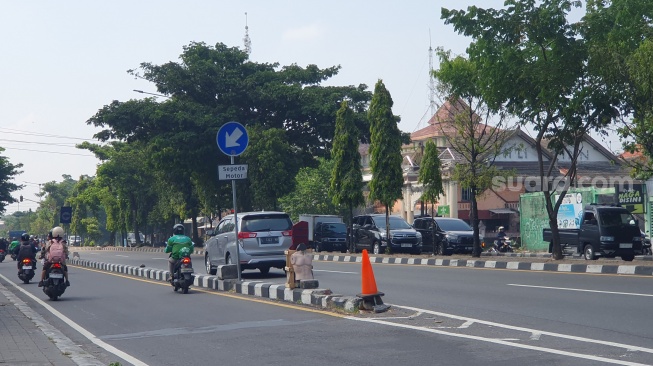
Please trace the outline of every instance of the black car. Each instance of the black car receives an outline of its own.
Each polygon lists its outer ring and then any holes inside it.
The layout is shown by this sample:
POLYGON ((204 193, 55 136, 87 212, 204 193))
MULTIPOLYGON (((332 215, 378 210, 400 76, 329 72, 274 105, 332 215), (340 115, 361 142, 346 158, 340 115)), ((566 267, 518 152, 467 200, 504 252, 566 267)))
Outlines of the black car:
POLYGON ((430 217, 423 217, 414 220, 414 226, 416 230, 422 234, 423 242, 423 250, 440 254, 448 255, 455 254, 471 254, 473 250, 473 229, 464 221, 456 218, 430 217))
POLYGON ((347 251, 347 228, 344 223, 330 222, 318 222, 315 227, 313 237, 315 251, 319 252, 323 250, 328 251, 340 251, 343 253, 347 251))
MULTIPOLYGON (((350 251, 355 253, 365 249, 369 250, 372 254, 384 254, 388 246, 386 230, 386 218, 385 214, 372 214, 368 215, 354 216, 352 234, 350 241, 351 245, 350 251)), ((409 252, 415 254, 420 254, 422 250, 422 235, 416 230, 401 217, 397 216, 389 216, 390 238, 390 247, 392 252, 409 252)))

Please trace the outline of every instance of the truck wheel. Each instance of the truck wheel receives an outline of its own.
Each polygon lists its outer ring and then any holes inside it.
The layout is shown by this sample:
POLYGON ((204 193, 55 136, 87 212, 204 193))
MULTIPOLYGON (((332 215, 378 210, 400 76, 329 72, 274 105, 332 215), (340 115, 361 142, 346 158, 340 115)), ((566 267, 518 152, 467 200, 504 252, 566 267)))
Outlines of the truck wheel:
POLYGON ((591 244, 589 244, 584 247, 584 258, 587 260, 595 260, 596 258, 596 254, 595 256, 594 250, 591 244))
POLYGON ((635 256, 634 254, 629 254, 631 255, 622 255, 621 258, 622 260, 627 261, 633 261, 635 256))
POLYGON ((379 242, 375 242, 373 245, 373 254, 377 255, 380 254, 380 244, 379 242))

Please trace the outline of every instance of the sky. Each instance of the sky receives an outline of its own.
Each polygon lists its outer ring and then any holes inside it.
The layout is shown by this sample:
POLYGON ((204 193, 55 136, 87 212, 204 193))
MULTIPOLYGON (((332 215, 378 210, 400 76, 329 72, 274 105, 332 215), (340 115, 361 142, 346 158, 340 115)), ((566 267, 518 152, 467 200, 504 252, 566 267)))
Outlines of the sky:
MULTIPOLYGON (((7 150, 2 153, 13 164, 23 163, 22 174, 15 177, 14 182, 25 186, 13 196, 24 196, 24 202, 7 205, 6 214, 38 208, 39 183, 61 181, 64 174, 76 179, 83 175, 94 175, 99 161, 88 151, 76 149, 73 145, 86 141, 97 142, 91 137, 99 130, 85 123, 97 111, 114 100, 123 101, 148 97, 133 90, 157 93, 153 84, 129 75, 126 70, 138 68, 141 62, 160 64, 178 60, 184 46, 192 42, 219 43, 242 48, 246 23, 251 41, 250 59, 255 62, 305 66, 314 64, 321 68, 341 65, 341 72, 323 85, 351 85, 366 84, 371 92, 377 80, 382 79, 394 100, 393 113, 402 117, 398 128, 408 133, 425 127, 429 117, 429 47, 440 47, 462 55, 470 41, 440 19, 440 8, 465 9, 471 5, 501 9, 504 0, 419 0, 403 1, 381 0, 278 1, 262 0, 236 1, 211 0, 67 1, 4 1, 0 2, 0 145, 7 150)), ((437 69, 437 59, 434 54, 433 65, 437 69)))

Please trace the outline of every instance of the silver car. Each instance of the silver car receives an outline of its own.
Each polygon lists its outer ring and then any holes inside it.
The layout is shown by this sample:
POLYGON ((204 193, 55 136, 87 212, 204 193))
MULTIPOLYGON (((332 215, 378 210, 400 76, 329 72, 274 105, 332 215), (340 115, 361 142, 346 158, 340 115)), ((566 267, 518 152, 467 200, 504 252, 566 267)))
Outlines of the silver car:
POLYGON ((216 275, 217 266, 225 264, 235 264, 235 251, 238 243, 241 270, 246 269, 259 269, 261 273, 267 274, 272 267, 282 269, 286 266, 285 251, 289 249, 292 243, 292 222, 289 216, 283 212, 264 211, 260 212, 252 212, 238 213, 237 217, 238 223, 238 234, 236 238, 234 215, 228 215, 220 221, 213 233, 208 233, 211 237, 205 244, 205 263, 207 274, 216 275))

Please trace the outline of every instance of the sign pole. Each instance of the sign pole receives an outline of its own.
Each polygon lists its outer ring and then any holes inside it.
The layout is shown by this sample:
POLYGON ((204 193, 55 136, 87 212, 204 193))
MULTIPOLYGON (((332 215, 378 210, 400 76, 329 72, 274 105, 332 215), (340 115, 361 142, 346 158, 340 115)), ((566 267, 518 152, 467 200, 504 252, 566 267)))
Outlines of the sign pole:
POLYGON ((231 157, 231 166, 218 166, 218 176, 219 180, 232 180, 232 186, 233 205, 234 219, 234 232, 236 239, 235 257, 238 275, 238 281, 241 281, 240 245, 238 238, 238 216, 236 190, 236 179, 247 179, 247 165, 240 165, 236 166, 234 163, 234 157, 243 153, 248 146, 249 140, 246 128, 241 124, 234 121, 230 121, 221 126, 216 135, 216 141, 219 149, 226 155, 231 157))
MULTIPOLYGON (((241 281, 241 268, 239 251, 240 251, 239 247, 238 232, 238 215, 236 195, 236 180, 232 178, 232 191, 234 211, 234 219, 235 223, 234 228, 236 240, 236 246, 235 255, 237 267, 238 281, 241 281)), ((235 156, 231 155, 231 165, 234 165, 234 157, 235 156)))

